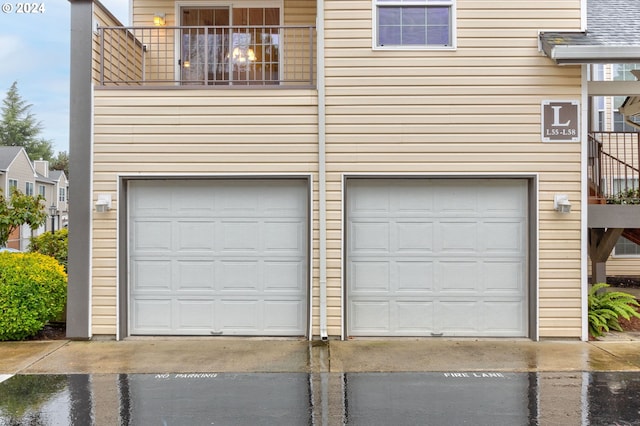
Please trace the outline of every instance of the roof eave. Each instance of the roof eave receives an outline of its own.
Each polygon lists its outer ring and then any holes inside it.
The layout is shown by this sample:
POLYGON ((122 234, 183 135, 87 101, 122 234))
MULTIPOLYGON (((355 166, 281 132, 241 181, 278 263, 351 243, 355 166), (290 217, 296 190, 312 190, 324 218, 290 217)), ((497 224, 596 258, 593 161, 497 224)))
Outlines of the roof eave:
POLYGON ((613 46, 591 45, 562 45, 550 46, 546 45, 544 51, 546 55, 559 65, 585 64, 602 63, 629 63, 640 62, 640 46, 613 46))

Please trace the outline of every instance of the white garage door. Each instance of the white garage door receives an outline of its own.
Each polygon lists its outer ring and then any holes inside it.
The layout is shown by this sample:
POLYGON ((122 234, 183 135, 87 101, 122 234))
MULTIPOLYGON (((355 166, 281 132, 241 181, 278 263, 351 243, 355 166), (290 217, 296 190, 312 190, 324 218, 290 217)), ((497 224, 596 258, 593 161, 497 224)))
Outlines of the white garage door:
POLYGON ((308 268, 307 251, 307 182, 300 180, 151 180, 129 182, 129 254, 130 288, 129 298, 130 334, 159 335, 304 335, 306 328, 308 268))
POLYGON ((523 180, 492 179, 349 179, 347 185, 347 334, 353 336, 497 336, 527 337, 527 182, 523 180))

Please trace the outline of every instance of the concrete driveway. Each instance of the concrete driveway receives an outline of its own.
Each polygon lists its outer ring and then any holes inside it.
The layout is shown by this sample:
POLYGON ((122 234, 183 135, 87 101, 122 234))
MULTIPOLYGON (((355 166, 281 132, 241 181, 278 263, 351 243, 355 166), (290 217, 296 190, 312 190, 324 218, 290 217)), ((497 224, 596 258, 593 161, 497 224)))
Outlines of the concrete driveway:
POLYGON ((313 342, 291 339, 278 340, 217 338, 183 339, 135 339, 123 341, 0 342, 0 424, 83 425, 91 424, 236 425, 476 425, 560 424, 567 425, 636 424, 640 410, 640 342, 571 342, 567 341, 402 339, 313 342))

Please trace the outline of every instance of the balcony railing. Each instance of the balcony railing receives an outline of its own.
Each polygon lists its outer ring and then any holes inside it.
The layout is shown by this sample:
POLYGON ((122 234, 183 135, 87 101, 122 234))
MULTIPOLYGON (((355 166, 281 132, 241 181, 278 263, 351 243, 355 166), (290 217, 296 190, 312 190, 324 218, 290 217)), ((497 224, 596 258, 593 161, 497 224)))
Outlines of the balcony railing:
POLYGON ((179 27, 102 27, 98 29, 98 42, 99 61, 97 65, 98 84, 105 86, 205 86, 210 87, 251 86, 265 86, 270 88, 289 87, 313 87, 315 83, 315 26, 209 26, 203 27, 183 26, 179 27))
POLYGON ((624 204, 638 204, 640 200, 638 196, 638 192, 640 181, 640 133, 602 132, 593 132, 589 134, 588 155, 588 170, 590 197, 590 202, 595 203, 624 204))

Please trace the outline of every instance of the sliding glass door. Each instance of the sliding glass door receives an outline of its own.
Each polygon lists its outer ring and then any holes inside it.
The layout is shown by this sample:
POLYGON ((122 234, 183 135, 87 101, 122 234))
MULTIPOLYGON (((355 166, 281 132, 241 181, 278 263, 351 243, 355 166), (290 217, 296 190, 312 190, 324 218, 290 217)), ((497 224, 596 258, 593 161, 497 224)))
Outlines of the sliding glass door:
POLYGON ((180 58, 181 79, 183 84, 235 84, 254 85, 279 84, 280 41, 280 8, 253 8, 225 6, 223 7, 181 7, 181 35, 180 58))

